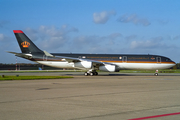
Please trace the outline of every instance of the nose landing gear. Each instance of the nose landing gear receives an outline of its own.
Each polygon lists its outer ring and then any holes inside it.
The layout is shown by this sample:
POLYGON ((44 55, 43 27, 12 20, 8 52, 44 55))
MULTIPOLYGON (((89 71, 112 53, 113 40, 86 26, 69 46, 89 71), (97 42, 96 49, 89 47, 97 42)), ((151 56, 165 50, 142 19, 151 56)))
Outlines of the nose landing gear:
POLYGON ((157 71, 153 74, 156 76, 158 76, 158 70, 155 70, 157 71))

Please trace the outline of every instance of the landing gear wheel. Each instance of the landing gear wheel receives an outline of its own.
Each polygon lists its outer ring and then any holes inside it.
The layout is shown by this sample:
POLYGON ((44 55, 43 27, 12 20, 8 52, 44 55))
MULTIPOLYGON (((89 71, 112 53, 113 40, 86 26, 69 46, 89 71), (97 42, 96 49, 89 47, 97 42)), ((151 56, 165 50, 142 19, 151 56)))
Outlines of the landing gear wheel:
POLYGON ((158 73, 153 74, 156 76, 158 76, 158 73))
POLYGON ((92 71, 90 74, 91 76, 95 75, 92 71))
POLYGON ((93 73, 96 75, 98 75, 98 72, 93 73))
POLYGON ((90 75, 86 72, 83 74, 86 76, 90 75))
POLYGON ((96 70, 90 70, 84 73, 85 76, 91 75, 90 76, 98 75, 98 71, 97 73, 96 70))

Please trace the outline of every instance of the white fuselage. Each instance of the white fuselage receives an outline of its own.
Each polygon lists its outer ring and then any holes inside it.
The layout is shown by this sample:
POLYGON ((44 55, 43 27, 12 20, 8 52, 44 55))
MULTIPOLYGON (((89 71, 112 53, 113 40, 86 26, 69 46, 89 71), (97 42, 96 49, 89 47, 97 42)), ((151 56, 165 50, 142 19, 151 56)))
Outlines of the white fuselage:
MULTIPOLYGON (((160 63, 111 63, 117 65, 119 68, 123 70, 128 69, 145 69, 149 70, 164 69, 169 68, 174 66, 176 64, 160 63)), ((71 63, 67 62, 53 61, 35 61, 38 63, 49 66, 59 68, 77 68, 79 67, 74 67, 74 63, 72 61, 71 63)), ((78 68, 81 69, 87 69, 85 68, 78 68)))

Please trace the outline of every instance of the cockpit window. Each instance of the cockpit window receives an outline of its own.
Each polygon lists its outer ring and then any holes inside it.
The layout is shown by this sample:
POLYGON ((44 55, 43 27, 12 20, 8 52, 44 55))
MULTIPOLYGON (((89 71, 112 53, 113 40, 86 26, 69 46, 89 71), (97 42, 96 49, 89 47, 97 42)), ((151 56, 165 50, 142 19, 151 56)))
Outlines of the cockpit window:
POLYGON ((170 61, 170 59, 166 59, 166 61, 170 61))

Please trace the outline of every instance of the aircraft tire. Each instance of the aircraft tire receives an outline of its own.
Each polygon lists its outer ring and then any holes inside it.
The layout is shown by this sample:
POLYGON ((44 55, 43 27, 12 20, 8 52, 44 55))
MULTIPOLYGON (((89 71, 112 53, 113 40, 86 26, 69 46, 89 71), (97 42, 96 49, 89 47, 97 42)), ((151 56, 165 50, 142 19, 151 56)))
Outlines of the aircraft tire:
POLYGON ((156 76, 158 76, 158 73, 153 74, 156 76))
POLYGON ((95 72, 95 75, 98 75, 98 72, 95 72))
POLYGON ((90 74, 91 76, 95 75, 92 71, 90 74))
POLYGON ((86 72, 83 74, 86 76, 90 75, 86 72))

